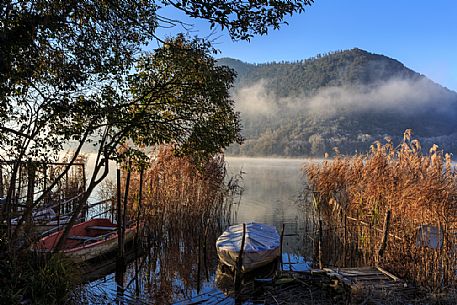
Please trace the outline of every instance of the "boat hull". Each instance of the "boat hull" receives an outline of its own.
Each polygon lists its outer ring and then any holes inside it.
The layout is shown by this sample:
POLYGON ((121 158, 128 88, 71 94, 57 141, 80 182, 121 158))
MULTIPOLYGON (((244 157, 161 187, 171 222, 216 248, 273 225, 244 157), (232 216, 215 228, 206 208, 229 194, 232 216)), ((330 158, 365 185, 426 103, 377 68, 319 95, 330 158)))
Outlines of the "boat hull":
MULTIPOLYGON (((259 252, 243 252, 241 272, 249 272, 253 270, 269 264, 276 260, 280 255, 280 251, 279 246, 278 248, 271 250, 259 252)), ((230 251, 220 250, 218 253, 219 260, 226 265, 233 269, 236 267, 236 262, 239 256, 239 252, 234 251, 230 251)))
POLYGON ((241 267, 241 272, 248 272, 271 263, 280 256, 280 237, 275 227, 270 225, 258 223, 248 223, 243 226, 242 224, 231 226, 220 236, 216 242, 216 246, 219 259, 223 263, 235 270, 237 263, 241 248, 243 244, 241 267), (242 241, 244 237, 244 244, 242 241))
MULTIPOLYGON (((78 224, 72 227, 64 246, 60 253, 77 263, 84 262, 93 259, 102 255, 116 250, 118 245, 118 237, 115 225, 108 219, 94 219, 78 224), (76 236, 81 238, 79 239, 74 240, 76 236)), ((34 248, 34 251, 41 253, 51 253, 63 231, 59 231, 41 239, 34 248)), ((125 234, 125 242, 127 243, 133 240, 136 232, 136 225, 126 229, 125 234)))

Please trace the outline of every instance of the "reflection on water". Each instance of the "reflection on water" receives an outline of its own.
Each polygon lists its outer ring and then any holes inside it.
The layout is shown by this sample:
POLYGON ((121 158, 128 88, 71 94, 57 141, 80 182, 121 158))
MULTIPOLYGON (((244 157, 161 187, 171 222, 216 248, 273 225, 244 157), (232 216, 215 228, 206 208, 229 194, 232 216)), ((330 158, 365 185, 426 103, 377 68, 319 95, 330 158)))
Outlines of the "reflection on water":
POLYGON ((305 160, 287 159, 236 158, 227 158, 228 170, 229 177, 242 172, 245 191, 244 191, 238 211, 236 222, 248 222, 252 221, 263 222, 271 224, 281 224, 284 222, 295 222, 298 217, 297 212, 297 200, 303 188, 303 182, 301 168, 305 160))
POLYGON ((284 251, 297 254, 311 256, 312 249, 305 249, 303 242, 303 232, 310 230, 304 216, 306 212, 301 201, 300 201, 305 184, 302 168, 307 159, 283 159, 249 158, 230 157, 226 159, 228 166, 228 175, 232 176, 242 172, 244 191, 242 196, 240 205, 233 209, 234 216, 232 217, 234 223, 239 223, 255 221, 275 225, 280 233, 284 223, 285 227, 284 251))
MULTIPOLYGON (((131 304, 129 303, 169 304, 176 300, 188 298, 212 288, 217 264, 217 256, 214 244, 222 229, 215 223, 211 223, 205 228, 199 227, 201 222, 196 219, 193 230, 179 228, 175 227, 163 233, 163 238, 147 241, 143 247, 149 249, 144 253, 133 257, 124 273, 115 273, 115 259, 111 258, 109 266, 107 262, 98 260, 90 263, 87 269, 93 271, 87 275, 87 279, 93 281, 86 285, 86 289, 81 291, 77 297, 77 303, 96 304, 102 304, 113 302, 131 304), (98 279, 99 273, 107 271, 113 272, 98 279)), ((135 245, 127 254, 132 255, 135 250, 135 245)))
MULTIPOLYGON (((118 275, 118 283, 123 281, 123 287, 116 286, 116 274, 111 273, 87 284, 78 296, 78 302, 89 304, 102 304, 114 302, 160 304, 168 304, 178 300, 186 299, 206 291, 217 289, 215 281, 217 265, 217 255, 214 242, 228 224, 221 225, 218 221, 206 223, 198 219, 186 221, 185 227, 171 226, 161 233, 160 238, 150 239, 145 242, 146 253, 136 258, 129 264, 125 273, 118 275)), ((284 251, 283 262, 293 270, 296 262, 306 266, 303 256, 310 256, 309 249, 305 247, 303 235, 309 228, 304 220, 305 213, 298 201, 304 183, 301 170, 304 160, 237 158, 227 158, 228 176, 233 176, 242 172, 244 191, 239 204, 232 209, 232 223, 238 223, 256 221, 275 225, 279 232, 285 223, 284 251)))

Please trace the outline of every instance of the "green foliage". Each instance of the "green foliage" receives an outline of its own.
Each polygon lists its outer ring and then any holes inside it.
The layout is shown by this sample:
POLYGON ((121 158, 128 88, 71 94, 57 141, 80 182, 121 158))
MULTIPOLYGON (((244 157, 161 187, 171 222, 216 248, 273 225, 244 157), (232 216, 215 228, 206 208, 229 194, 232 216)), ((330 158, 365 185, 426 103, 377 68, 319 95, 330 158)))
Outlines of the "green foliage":
POLYGON ((163 48, 157 50, 153 53, 142 57, 137 66, 137 72, 129 78, 130 87, 133 95, 133 101, 128 107, 129 112, 124 116, 127 120, 127 124, 136 123, 137 127, 129 131, 128 135, 135 143, 149 145, 172 143, 179 149, 181 153, 199 155, 213 155, 234 141, 241 142, 239 121, 238 114, 233 111, 233 102, 229 96, 229 90, 234 79, 234 71, 224 66, 218 66, 211 56, 211 45, 198 39, 190 40, 181 35, 174 39, 168 39, 163 48))
POLYGON ((235 61, 232 59, 223 58, 219 60, 220 64, 227 65, 234 68, 239 73, 236 85, 243 84, 253 84, 261 80, 267 80, 270 88, 280 97, 298 95, 304 92, 309 95, 313 94, 321 87, 371 84, 375 82, 384 81, 394 78, 400 78, 417 79, 422 76, 407 68, 400 62, 382 55, 374 54, 356 48, 350 50, 340 51, 293 62, 275 62, 253 65, 235 61))
POLYGON ((102 119, 95 105, 103 101, 107 90, 121 82, 125 71, 131 67, 135 60, 135 54, 140 51, 141 44, 151 40, 156 27, 156 7, 153 1, 19 1, 2 1, 0 8, 0 99, 0 117, 5 118, 0 121, 0 129, 5 139, 1 145, 9 159, 21 159, 25 154, 29 157, 47 159, 51 153, 61 150, 63 142, 82 139, 88 126, 102 119))
MULTIPOLYGON (((338 147, 343 154, 352 154, 368 150, 374 139, 389 136, 397 143, 402 139, 397 136, 401 130, 413 128, 418 136, 422 138, 425 145, 438 143, 446 150, 457 150, 457 131, 456 116, 457 94, 429 81, 423 76, 407 68, 400 62, 382 55, 373 54, 359 49, 354 49, 326 54, 295 62, 276 62, 261 64, 249 64, 229 58, 218 59, 218 63, 232 67, 238 74, 235 84, 235 90, 252 86, 261 83, 275 113, 259 114, 252 114, 241 113, 243 135, 246 139, 243 145, 231 145, 226 153, 256 156, 263 155, 300 156, 312 156, 323 157, 325 152, 332 153, 333 147, 338 147), (375 92, 380 85, 398 80, 419 85, 426 84, 430 90, 421 90, 428 96, 422 98, 427 102, 409 110, 402 109, 402 102, 406 104, 412 101, 402 99, 402 92, 398 93, 398 108, 374 108, 369 94, 365 94, 366 100, 358 101, 357 107, 350 108, 343 102, 339 103, 339 95, 341 91, 348 92, 346 99, 351 99, 351 92, 375 92), (325 113, 326 107, 318 104, 318 99, 313 106, 322 108, 314 111, 305 103, 329 89, 329 97, 334 100, 335 108, 331 114, 325 113), (289 101, 295 102, 292 108, 288 106, 289 101), (436 110, 443 106, 446 111, 436 110), (334 94, 331 88, 337 88, 334 94)), ((399 88, 392 86, 392 92, 399 88)))
POLYGON ((269 1, 265 0, 257 1, 190 1, 184 0, 178 1, 162 0, 163 5, 171 5, 183 11, 192 17, 208 19, 212 28, 218 25, 222 27, 222 29, 227 28, 231 37, 236 40, 248 40, 255 35, 259 34, 263 35, 267 34, 270 27, 278 29, 282 23, 287 23, 283 21, 285 16, 303 12, 305 7, 312 4, 314 0, 292 0, 269 1))
POLYGON ((79 283, 80 279, 78 268, 71 262, 60 256, 56 255, 47 260, 34 263, 30 256, 21 257, 20 259, 10 259, 4 258, 0 259, 0 304, 17 304, 22 300, 30 300, 35 304, 61 304, 65 301, 67 297, 79 283))
MULTIPOLYGON (((171 6, 194 18, 206 19, 213 27, 218 25, 229 32, 231 38, 248 40, 255 34, 267 34, 270 28, 279 28, 286 16, 301 12, 313 0, 291 1, 223 1, 121 0, 105 1, 71 0, 66 1, 50 0, 23 1, 7 0, 0 3, 0 159, 46 161, 57 157, 63 146, 72 142, 75 152, 72 161, 76 160, 84 144, 92 142, 98 152, 92 174, 64 232, 65 237, 93 190, 107 176, 109 169, 108 160, 139 159, 144 162, 145 156, 142 152, 143 146, 170 143, 182 154, 192 155, 197 159, 203 159, 234 142, 241 142, 239 118, 229 97, 229 91, 234 79, 234 72, 226 67, 217 66, 211 55, 215 52, 208 43, 197 39, 190 40, 182 36, 164 41, 155 33, 158 26, 182 23, 157 14, 162 6, 171 6), (154 39, 160 44, 149 56, 142 54, 144 46, 154 39)), ((8 291, 1 295, 16 303, 15 296, 21 295, 23 286, 37 300, 48 296, 48 303, 59 302, 71 286, 66 265, 55 259, 27 276, 19 266, 2 265, 0 270, 12 275, 11 281, 1 287, 8 291)), ((7 189, 6 216, 12 211, 11 200, 15 184, 7 189)), ((9 175, 12 181, 20 174, 19 163, 15 163, 9 175)), ((39 196, 43 197, 59 181, 57 177, 39 196)), ((27 209, 27 213, 32 211, 42 198, 38 198, 27 209)), ((56 245, 56 251, 63 246, 63 237, 56 245)), ((68 171, 69 165, 61 175, 68 171)), ((2 249, 0 257, 6 252, 2 249)))
MULTIPOLYGON (((37 159, 46 159, 62 149, 62 145, 71 141, 86 142, 92 137, 98 138, 105 133, 99 129, 110 124, 127 123, 122 117, 115 118, 122 103, 129 100, 127 76, 137 61, 142 47, 153 39, 163 42, 156 34, 156 28, 161 25, 179 24, 180 21, 157 15, 161 6, 171 6, 194 18, 200 18, 209 21, 211 25, 227 29, 233 39, 248 39, 256 34, 266 34, 270 28, 276 29, 283 23, 286 16, 302 12, 304 7, 311 4, 313 0, 293 1, 261 1, 251 2, 229 1, 154 1, 150 0, 128 1, 22 1, 6 0, 0 6, 0 114, 0 144, 8 159, 21 159, 25 156, 37 159)), ((225 114, 214 112, 212 116, 203 120, 194 129, 208 130, 227 118, 225 114)), ((222 146, 233 140, 234 133, 229 130, 228 135, 221 130, 216 130, 211 136, 223 137, 222 146)), ((217 145, 208 136, 197 149, 215 150, 217 145)), ((157 135, 159 142, 170 139, 170 135, 157 135)), ((114 135, 116 143, 125 138, 124 133, 114 135)), ((211 93, 209 89, 202 87, 203 93, 211 93)), ((194 136, 192 142, 199 142, 200 138, 194 136)), ((206 84, 215 89, 215 82, 206 84)), ((201 80, 212 81, 207 76, 201 80)), ((230 78, 224 76, 225 80, 231 83, 230 78)), ((212 90, 213 100, 217 94, 212 90)), ((163 125, 160 131, 168 130, 163 125)), ((224 98, 219 91, 219 97, 224 98)), ((201 136, 201 132, 194 134, 201 136)))
POLYGON ((34 304, 61 304, 79 283, 80 279, 77 267, 73 263, 61 256, 54 255, 44 264, 29 274, 29 282, 28 293, 34 304))

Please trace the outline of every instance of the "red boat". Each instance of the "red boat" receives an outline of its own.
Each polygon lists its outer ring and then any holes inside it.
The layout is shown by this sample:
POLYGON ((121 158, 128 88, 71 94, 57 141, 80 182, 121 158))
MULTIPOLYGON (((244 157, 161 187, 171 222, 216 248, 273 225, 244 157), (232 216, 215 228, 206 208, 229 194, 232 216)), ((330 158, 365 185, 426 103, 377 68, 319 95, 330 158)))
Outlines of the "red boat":
MULTIPOLYGON (((112 251, 116 250, 118 242, 117 226, 108 219, 94 219, 78 224, 72 227, 63 248, 60 252, 71 259, 75 262, 83 262, 112 251)), ((39 240, 33 250, 42 253, 51 253, 56 244, 63 232, 61 230, 39 240)), ((133 241, 136 231, 136 225, 134 225, 125 229, 125 242, 133 241)))

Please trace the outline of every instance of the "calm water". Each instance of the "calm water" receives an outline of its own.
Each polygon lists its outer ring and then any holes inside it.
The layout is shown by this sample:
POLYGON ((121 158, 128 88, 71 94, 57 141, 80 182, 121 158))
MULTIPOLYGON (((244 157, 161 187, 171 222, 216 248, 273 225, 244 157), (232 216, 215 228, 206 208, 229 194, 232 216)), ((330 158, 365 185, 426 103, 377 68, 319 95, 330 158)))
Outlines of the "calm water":
POLYGON ((243 178, 242 183, 245 189, 238 209, 237 222, 243 222, 256 221, 279 225, 284 222, 296 222, 298 217, 297 212, 297 201, 303 189, 302 168, 305 160, 273 159, 249 158, 227 158, 228 170, 228 175, 233 176, 241 172, 243 178))
MULTIPOLYGON (((290 159, 235 158, 226 158, 228 177, 236 176, 241 173, 241 184, 244 189, 242 195, 232 209, 232 224, 255 221, 275 225, 279 232, 285 223, 284 254, 285 259, 298 260, 303 263, 303 256, 309 256, 309 249, 305 249, 303 242, 303 233, 305 229, 305 210, 299 200, 304 187, 303 175, 301 170, 306 160, 290 159)), ((147 256, 136 259, 128 266, 127 271, 122 278, 125 291, 121 290, 125 303, 143 303, 166 304, 194 296, 199 292, 203 292, 217 288, 216 277, 217 256, 214 247, 208 250, 205 266, 205 270, 196 274, 195 269, 203 269, 203 264, 196 264, 199 256, 191 251, 189 255, 182 255, 188 247, 185 239, 178 241, 177 250, 173 250, 172 245, 167 245, 162 249, 147 256), (138 273, 142 273, 142 278, 134 275, 138 273)), ((105 275, 85 286, 82 301, 89 304, 114 303, 120 289, 115 280, 115 274, 108 268, 105 275)), ((220 233, 215 230, 208 240, 212 245, 220 233)))
POLYGON ((234 208, 234 223, 252 222, 252 221, 265 223, 275 225, 280 233, 283 224, 285 224, 285 232, 288 236, 284 240, 284 249, 288 252, 299 253, 302 248, 302 237, 300 233, 304 231, 304 213, 303 204, 300 200, 304 187, 304 180, 302 168, 306 160, 300 159, 278 159, 256 158, 227 158, 228 170, 228 175, 233 176, 242 172, 244 190, 239 206, 234 208))

